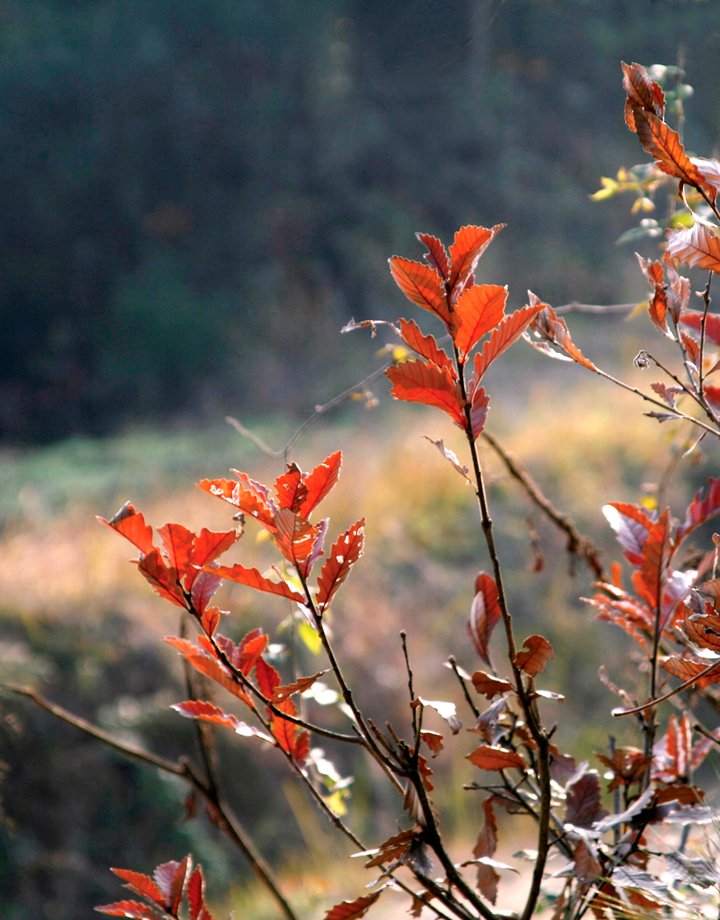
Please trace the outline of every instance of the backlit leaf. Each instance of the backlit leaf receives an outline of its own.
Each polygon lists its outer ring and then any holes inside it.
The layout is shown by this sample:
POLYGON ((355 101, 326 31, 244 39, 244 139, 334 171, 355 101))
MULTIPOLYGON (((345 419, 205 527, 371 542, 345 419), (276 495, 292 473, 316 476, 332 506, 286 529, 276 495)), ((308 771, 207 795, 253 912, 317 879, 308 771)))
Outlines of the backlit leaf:
POLYGON ((438 700, 429 700, 418 696, 415 701, 415 705, 419 704, 432 709, 440 715, 442 719, 446 721, 450 727, 453 734, 457 734, 463 726, 457 715, 457 709, 455 703, 450 701, 438 700))
POLYGON ((566 787, 566 802, 565 823, 578 827, 590 828, 595 821, 600 820, 607 815, 607 811, 602 807, 600 782, 598 775, 595 771, 583 770, 580 775, 572 779, 566 787))
POLYGON ((137 511, 130 502, 126 502, 110 520, 97 516, 98 521, 123 536, 136 546, 145 556, 153 550, 153 543, 152 528, 146 524, 143 515, 137 511))
POLYGON ((272 702, 277 703, 282 702, 289 698, 296 693, 300 693, 305 691, 321 677, 328 672, 326 669, 308 677, 301 677, 294 681, 290 684, 276 687, 272 696, 272 702))
POLYGON ((464 361, 480 339, 496 327, 503 317, 508 294, 506 286, 484 284, 471 287, 461 294, 454 306, 453 323, 456 330, 454 335, 455 343, 464 361))
POLYGON ((413 360, 391 366, 385 371, 392 384, 391 394, 397 399, 416 402, 437 407, 448 413, 459 426, 464 428, 464 414, 462 408, 462 397, 459 384, 447 368, 441 368, 436 365, 418 360, 413 360))
POLYGON ((403 859, 420 836, 417 826, 400 832, 390 837, 372 851, 366 851, 372 857, 364 864, 365 868, 372 868, 403 859))
POLYGON ((446 368, 453 374, 453 365, 452 361, 445 351, 439 347, 433 335, 424 335, 416 323, 411 320, 400 319, 400 334, 406 345, 422 357, 442 368, 446 368))
POLYGON ((615 532, 619 543, 623 550, 626 558, 634 565, 641 565, 643 557, 644 547, 648 534, 654 523, 649 514, 640 506, 627 503, 613 502, 602 506, 602 512, 615 532))
POLYGON ((129 900, 124 900, 96 907, 95 910, 106 915, 119 917, 130 918, 133 920, 160 920, 161 917, 166 915, 152 909, 150 906, 137 901, 129 900))
POLYGON ((536 310, 525 338, 531 345, 550 357, 562 360, 568 360, 579 364, 592 371, 596 370, 595 366, 581 351, 571 339, 567 325, 564 320, 558 318, 554 310, 549 305, 541 303, 532 295, 531 302, 536 310))
POLYGON ((429 442, 435 446, 454 468, 465 480, 469 481, 469 471, 468 467, 461 463, 454 451, 446 448, 442 439, 434 440, 428 436, 424 436, 429 442))
MULTIPOLYGON (((322 540, 327 529, 327 521, 313 524, 288 509, 280 508, 276 513, 275 518, 276 532, 275 539, 277 547, 284 556, 300 570, 303 576, 307 576, 312 563, 318 556, 322 548, 322 540)), ((306 599, 302 598, 303 604, 306 599)))
POLYGON ((124 869, 110 868, 114 874, 125 882, 127 886, 137 894, 163 907, 166 905, 166 896, 157 885, 154 880, 145 874, 124 869))
POLYGON ((352 567, 362 554, 364 546, 364 535, 365 519, 361 518, 344 533, 340 535, 330 550, 322 567, 318 582, 318 591, 316 601, 317 608, 322 613, 328 608, 336 592, 347 577, 352 567))
POLYGON ((514 768, 525 769, 525 763, 522 757, 515 752, 495 745, 482 745, 466 756, 473 764, 483 770, 492 771, 514 768))
MULTIPOLYGON (((291 756, 294 761, 299 764, 304 763, 310 753, 309 734, 295 723, 273 712, 270 725, 273 736, 282 749, 291 756)), ((294 702, 290 698, 283 702, 276 704, 278 708, 289 715, 296 716, 297 712, 294 702)))
POLYGON ((715 478, 709 478, 706 484, 696 492, 687 509, 684 521, 678 528, 675 535, 676 546, 683 541, 697 528, 713 517, 720 513, 720 477, 715 478))
POLYGON ((695 187, 704 187, 705 183, 702 174, 692 162, 685 152, 682 142, 678 133, 670 127, 656 115, 644 109, 635 109, 633 113, 638 136, 645 151, 655 158, 656 165, 665 173, 695 187))
POLYGON ((516 654, 515 659, 516 666, 532 677, 544 671, 548 661, 554 657, 552 647, 548 640, 540 635, 531 635, 523 642, 523 649, 516 654))
POLYGON ((431 312, 448 324, 450 320, 450 316, 443 287, 443 281, 436 270, 425 264, 396 256, 389 260, 390 270, 394 280, 409 300, 418 306, 431 312))
POLYGON ((452 290, 461 288, 467 279, 474 271, 478 261, 494 237, 506 225, 498 224, 491 228, 469 225, 463 227, 457 231, 449 251, 451 263, 449 278, 449 288, 452 290))
POLYGON ((475 388, 490 366, 499 356, 516 342, 534 319, 543 308, 544 304, 538 303, 534 305, 528 305, 504 317, 483 345, 482 350, 475 356, 473 380, 471 386, 475 388))
POLYGON ((137 563, 139 570, 159 595, 173 604, 184 609, 188 606, 179 583, 177 571, 166 564, 158 549, 154 549, 149 553, 142 557, 137 563))
POLYGON ((468 633, 479 656, 490 666, 489 645, 492 633, 501 616, 498 590, 495 582, 491 576, 484 572, 480 572, 475 579, 475 594, 471 607, 470 615, 467 624, 468 633))
POLYGON ((470 412, 470 422, 473 439, 477 439, 484 429, 489 411, 489 397, 484 388, 480 386, 474 388, 472 394, 470 412))
POLYGON ((643 546, 641 565, 639 570, 635 575, 633 583, 635 589, 654 610, 661 603, 663 587, 668 574, 667 570, 672 550, 670 512, 666 510, 658 521, 654 523, 649 530, 643 546))
POLYGON ((226 580, 242 584, 260 591, 277 595, 301 603, 305 603, 305 598, 283 581, 274 581, 264 577, 256 568, 248 568, 239 564, 229 566, 204 567, 202 570, 226 580))
POLYGON ((170 566, 176 569, 178 575, 181 579, 189 568, 193 550, 194 534, 181 524, 173 523, 168 523, 158 529, 158 533, 162 540, 170 566))
MULTIPOLYGON (((483 826, 479 834, 473 850, 473 855, 477 858, 493 857, 497 847, 497 825, 493 809, 493 801, 491 797, 484 800, 482 804, 484 821, 483 826)), ((477 867, 476 883, 478 890, 490 903, 495 904, 497 899, 498 883, 500 877, 498 873, 491 865, 479 863, 477 867)))
POLYGON ((720 237, 698 222, 692 227, 684 230, 675 230, 668 233, 666 252, 669 256, 688 265, 720 273, 720 237))
POLYGON ((307 487, 303 481, 302 472, 296 464, 291 463, 284 474, 277 478, 274 485, 279 507, 288 509, 294 512, 298 512, 301 505, 307 494, 307 487))
POLYGON ((634 115, 635 109, 644 109, 662 118, 664 114, 665 100, 663 91, 659 84, 650 78, 646 70, 640 65, 636 63, 629 65, 622 61, 623 83, 627 98, 625 108, 625 121, 632 132, 637 133, 634 115))
POLYGON ((232 729, 235 733, 244 737, 254 737, 266 742, 272 742, 272 737, 232 715, 227 713, 211 702, 199 700, 190 700, 174 704, 170 707, 186 718, 197 719, 220 725, 232 729))
POLYGON ((437 756, 444 749, 444 736, 440 733, 428 730, 421 730, 420 735, 421 740, 425 743, 430 750, 433 757, 437 756))
POLYGON ((442 279, 447 280, 449 272, 449 262, 447 253, 443 244, 437 237, 429 234, 418 232, 416 235, 417 239, 427 247, 427 252, 424 257, 427 263, 438 272, 442 279))
POLYGON ((366 914, 369 909, 378 899, 381 892, 377 891, 369 895, 359 897, 352 902, 344 901, 338 904, 326 913, 324 920, 358 920, 366 914))
POLYGON ((172 913, 177 913, 182 897, 187 876, 191 866, 191 860, 188 855, 181 861, 171 861, 164 863, 156 868, 153 875, 156 882, 166 895, 168 899, 168 907, 172 913))
POLYGON ((483 671, 477 669, 472 676, 472 683, 478 693, 485 696, 488 700, 492 700, 495 696, 509 691, 513 689, 512 683, 504 679, 498 678, 483 671))
POLYGON ((252 708, 253 704, 246 691, 238 681, 221 661, 215 656, 214 651, 208 652, 202 650, 188 640, 172 636, 165 636, 164 641, 178 650, 183 657, 200 673, 211 679, 252 708))
POLYGON ((302 517, 308 518, 313 510, 325 497, 331 490, 337 481, 339 476, 342 464, 342 451, 336 451, 320 463, 304 476, 304 482, 307 492, 306 496, 299 508, 299 512, 302 517))

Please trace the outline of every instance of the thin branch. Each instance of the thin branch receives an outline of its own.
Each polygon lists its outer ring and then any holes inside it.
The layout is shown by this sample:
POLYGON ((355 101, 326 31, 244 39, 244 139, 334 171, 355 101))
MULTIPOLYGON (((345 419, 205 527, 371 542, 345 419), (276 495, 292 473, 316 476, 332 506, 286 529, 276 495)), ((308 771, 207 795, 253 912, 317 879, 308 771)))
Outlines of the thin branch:
POLYGON ((601 561, 601 552, 595 545, 590 538, 580 533, 571 518, 559 511, 543 493, 534 479, 515 457, 510 454, 490 432, 484 431, 481 436, 502 461, 509 474, 518 481, 530 499, 548 518, 555 525, 567 535, 567 552, 584 561, 599 581, 607 581, 607 576, 601 561))

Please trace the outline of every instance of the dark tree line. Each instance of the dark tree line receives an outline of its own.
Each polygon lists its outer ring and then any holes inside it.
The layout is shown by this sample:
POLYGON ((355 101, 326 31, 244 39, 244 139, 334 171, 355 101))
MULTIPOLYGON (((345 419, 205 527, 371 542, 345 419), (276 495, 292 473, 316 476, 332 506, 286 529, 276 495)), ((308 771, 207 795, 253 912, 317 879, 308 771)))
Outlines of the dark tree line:
MULTIPOLYGON (((366 366, 367 352, 334 336, 349 316, 386 315, 385 255, 417 225, 442 235, 463 221, 509 223, 495 266, 506 272, 523 255, 515 289, 520 298, 529 284, 548 299, 572 295, 604 300, 620 297, 618 272, 611 267, 612 242, 627 218, 621 207, 600 212, 586 203, 600 176, 638 158, 617 117, 618 59, 672 63, 684 48, 689 81, 716 95, 720 28, 711 3, 506 0, 405 0, 383 5, 364 0, 215 0, 205 5, 186 0, 7 0, 2 11, 0 90, 2 261, 0 276, 0 434, 4 439, 32 441, 103 431, 138 417, 156 419, 187 412, 220 415, 224 410, 282 404, 291 411, 331 392, 366 366), (324 364, 310 377, 286 358, 319 339, 323 339, 324 364)), ((696 146, 711 149, 718 136, 718 122, 701 124, 696 146)), ((718 99, 697 109, 719 111, 718 99)))

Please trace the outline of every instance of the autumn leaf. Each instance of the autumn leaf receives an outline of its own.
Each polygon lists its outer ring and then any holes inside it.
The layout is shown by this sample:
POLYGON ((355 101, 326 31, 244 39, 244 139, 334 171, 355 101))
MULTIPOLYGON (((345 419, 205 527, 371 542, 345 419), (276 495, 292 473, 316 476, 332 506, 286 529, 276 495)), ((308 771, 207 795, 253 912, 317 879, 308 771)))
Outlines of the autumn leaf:
POLYGON ((457 231, 449 251, 451 265, 448 282, 450 290, 460 289, 469 276, 474 272, 478 261, 494 238, 496 234, 504 228, 505 224, 498 224, 491 228, 468 225, 463 227, 457 231))
POLYGON ((169 564, 177 571, 179 577, 183 577, 189 568, 193 553, 193 547, 195 535, 183 525, 175 523, 168 523, 158 529, 158 534, 161 538, 169 564))
POLYGON ((443 244, 437 237, 426 233, 418 232, 415 237, 427 247, 427 252, 424 257, 426 261, 431 267, 437 271, 443 280, 447 280, 449 272, 449 261, 447 253, 443 244))
POLYGON ((399 319, 401 338, 409 348, 425 359, 441 368, 445 368, 454 374, 452 361, 446 352, 438 346, 436 339, 431 335, 424 335, 413 320, 399 319))
POLYGON ((226 580, 245 585, 259 591, 273 594, 301 603, 305 603, 305 597, 294 590, 285 581, 276 581, 266 578, 255 568, 248 568, 240 564, 229 566, 204 567, 203 571, 208 572, 226 580))
POLYGON ((174 704, 170 707, 186 718, 202 720, 230 728, 237 734, 244 737, 254 737, 266 742, 272 743, 272 737, 228 713, 209 701, 195 700, 190 700, 174 704))
POLYGON ((191 867, 191 858, 187 856, 181 861, 170 861, 162 864, 155 869, 153 876, 156 882, 166 895, 168 900, 167 905, 171 913, 176 914, 181 903, 186 879, 191 867))
POLYGON ((530 635, 523 644, 523 649, 516 654, 514 664, 533 678, 544 670, 549 660, 554 657, 552 647, 548 640, 540 635, 530 635))
POLYGON ((660 605, 664 585, 668 574, 667 570, 672 552, 670 510, 666 510, 657 522, 653 523, 649 530, 643 545, 640 567, 635 576, 633 583, 636 591, 653 609, 660 605))
POLYGON ((149 906, 140 902, 132 900, 123 900, 95 907, 96 911, 109 916, 114 916, 128 918, 131 920, 158 920, 167 915, 153 909, 149 906))
POLYGON ((139 549, 142 554, 146 555, 153 550, 153 541, 152 528, 146 524, 143 515, 137 511, 132 503, 126 502, 109 521, 99 516, 96 520, 123 536, 139 549))
POLYGON ((646 70, 640 65, 636 63, 629 65, 622 61, 623 83, 627 98, 625 108, 625 116, 626 124, 633 133, 637 133, 634 114, 636 109, 645 109, 662 118, 665 110, 665 99, 663 91, 659 84, 650 78, 646 70))
POLYGON ((512 683, 504 679, 498 678, 483 671, 477 669, 472 676, 472 682, 475 689, 478 693, 485 696, 488 700, 492 700, 495 696, 509 691, 513 689, 512 683))
POLYGON ((482 745, 466 756, 473 764, 483 770, 492 771, 514 768, 525 769, 525 763, 522 757, 515 752, 495 745, 482 745))
MULTIPOLYGON (((493 808, 493 799, 491 797, 484 800, 482 804, 484 822, 474 847, 473 854, 476 858, 493 857, 497 846, 497 825, 493 808)), ((496 870, 490 865, 479 863, 477 867, 476 883, 478 890, 490 903, 495 904, 497 899, 498 884, 500 877, 496 870)))
POLYGON ((365 868, 373 868, 385 864, 402 860, 407 854, 413 845, 421 838, 421 834, 417 827, 413 827, 398 833, 385 840, 378 847, 366 853, 372 857, 364 864, 365 868))
POLYGON ((531 319, 525 339, 534 347, 550 357, 561 360, 572 361, 592 371, 598 370, 595 366, 572 341, 567 325, 564 320, 558 318, 554 310, 548 305, 541 302, 532 294, 531 303, 536 312, 531 319))
POLYGON ((369 909, 379 898, 381 891, 377 891, 369 895, 359 897, 352 902, 344 901, 338 904, 326 913, 324 920, 358 920, 366 914, 369 909))
POLYGON ((161 907, 166 907, 166 896, 153 879, 144 874, 130 870, 111 868, 112 872, 126 883, 127 887, 137 894, 157 904, 161 907))
POLYGON ((450 320, 450 315, 443 287, 443 281, 438 272, 429 266, 412 260, 394 256, 389 260, 390 270, 394 280, 408 299, 418 306, 436 315, 449 326, 450 320))
POLYGON ((489 645, 492 633, 501 616, 498 591, 496 583, 490 575, 484 572, 479 572, 475 580, 475 594, 471 607, 470 615, 467 624, 467 631, 479 656, 490 666, 489 645))
POLYGON ((276 528, 275 541, 278 548, 288 561, 298 568, 305 578, 308 574, 313 561, 317 558, 321 551, 323 539, 327 529, 328 520, 313 524, 288 509, 280 508, 275 515, 275 524, 276 528))
POLYGON ((211 652, 205 651, 188 640, 173 636, 165 636, 164 641, 175 648, 198 672, 209 678, 253 709, 253 703, 247 692, 227 668, 216 656, 213 649, 211 652))
POLYGON ((332 547, 322 567, 318 582, 318 589, 316 604, 318 611, 322 613, 328 608, 336 592, 347 577, 352 567, 362 554, 364 546, 364 535, 365 519, 361 518, 344 533, 340 535, 332 547))
POLYGON ((692 228, 681 230, 673 230, 668 232, 666 251, 667 255, 688 265, 720 273, 720 237, 702 224, 696 223, 692 228))
POLYGON ((430 750, 432 757, 436 756, 444 749, 444 736, 440 733, 429 730, 420 730, 420 739, 425 743, 430 750))
POLYGON ((299 508, 299 514, 306 519, 331 490, 337 482, 342 466, 342 451, 336 451, 324 460, 305 475, 303 480, 306 490, 306 496, 299 508))
MULTIPOLYGON (((309 734, 294 722, 273 711, 270 726, 273 736, 282 749, 298 764, 303 764, 310 753, 309 734)), ((277 704, 276 708, 293 717, 297 715, 297 709, 291 698, 277 704)))
POLYGON ((480 386, 476 386, 472 392, 470 408, 470 423, 472 436, 475 441, 478 438, 484 429, 489 411, 489 397, 484 388, 480 386))
POLYGON ((534 305, 527 305, 504 317, 483 345, 482 350, 475 356, 473 377, 471 387, 475 388, 490 366, 500 355, 514 344, 523 334, 532 321, 543 308, 543 304, 538 303, 534 305))
POLYGON ((326 669, 308 677, 301 677, 294 681, 290 684, 276 687, 273 692, 271 700, 274 703, 278 703, 283 702, 296 693, 302 693, 310 687, 321 677, 328 672, 326 669))
POLYGON ((627 560, 636 566, 642 564, 644 547, 648 534, 654 523, 652 518, 642 507, 628 503, 612 502, 603 506, 601 510, 614 532, 627 560))
POLYGON ((475 285, 462 293, 455 304, 453 313, 454 339, 461 356, 461 360, 465 361, 469 353, 480 340, 484 336, 496 327, 503 317, 508 294, 507 286, 491 285, 475 285))
POLYGON ((566 808, 564 822, 576 827, 589 828, 595 821, 600 820, 607 815, 607 811, 602 807, 600 783, 598 775, 595 771, 584 770, 569 783, 566 788, 566 808))
POLYGON ((303 481, 302 472, 296 464, 290 463, 285 473, 275 479, 274 486, 278 501, 278 507, 288 509, 294 513, 298 513, 301 505, 307 495, 307 487, 303 481))
POLYGON ((462 398, 459 384, 448 368, 418 360, 413 360, 390 366, 385 373, 392 384, 391 394, 397 399, 425 404, 439 408, 449 414, 455 423, 464 429, 465 419, 462 407, 462 398))
POLYGON ((645 151, 655 158, 655 162, 659 169, 684 183, 700 188, 706 184, 701 173, 686 154, 679 134, 656 115, 644 109, 635 108, 633 114, 638 137, 645 151))

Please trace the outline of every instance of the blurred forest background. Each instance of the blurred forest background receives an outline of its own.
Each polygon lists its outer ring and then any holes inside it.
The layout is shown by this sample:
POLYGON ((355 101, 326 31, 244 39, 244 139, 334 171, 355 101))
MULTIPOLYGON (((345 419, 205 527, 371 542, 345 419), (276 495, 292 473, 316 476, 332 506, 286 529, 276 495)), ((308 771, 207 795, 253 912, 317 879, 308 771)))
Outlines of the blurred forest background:
MULTIPOLYGON (((308 411, 376 368, 378 340, 337 334, 350 317, 395 319, 407 306, 390 279, 386 259, 395 252, 417 258, 416 229, 448 238, 462 223, 508 224, 482 262, 487 281, 509 284, 511 307, 524 304, 527 287, 552 304, 635 302, 647 295, 631 249, 615 242, 637 219, 626 202, 589 203, 601 179, 645 158, 623 123, 620 60, 684 65, 695 93, 687 105, 686 146, 693 153, 717 157, 720 140, 720 16, 714 0, 256 0, 1 0, 0 7, 1 266, 0 271, 0 679, 28 682, 86 718, 171 757, 193 745, 192 726, 167 709, 185 693, 180 667, 158 638, 179 626, 126 561, 133 553, 94 524, 130 497, 156 526, 168 520, 226 530, 230 516, 191 488, 193 478, 223 476, 231 465, 264 480, 282 470, 221 422, 226 413, 248 417, 269 442, 279 446, 308 411)), ((427 691, 456 694, 443 662, 449 652, 467 652, 464 625, 479 559, 476 515, 460 478, 419 435, 427 433, 454 445, 445 425, 382 400, 381 413, 351 412, 305 436, 294 455, 306 469, 338 446, 347 451, 344 476, 328 507, 336 528, 368 516, 368 555, 349 582, 343 613, 353 625, 337 637, 367 707, 380 718, 405 719, 396 635, 405 627, 427 691), (381 621, 389 642, 377 643, 381 621)), ((20 701, 0 698, 0 896, 4 920, 78 920, 120 893, 108 865, 144 870, 193 850, 237 917, 273 918, 272 905, 247 885, 247 869, 205 821, 178 821, 185 791, 159 774, 124 759, 20 701)), ((549 494, 610 552, 598 505, 612 499, 636 501, 661 469, 670 432, 639 416, 641 408, 519 345, 493 385, 492 430, 528 464, 549 494)), ((599 649, 623 662, 623 643, 576 601, 589 591, 590 573, 569 577, 561 539, 537 520, 486 451, 491 494, 520 628, 545 629, 556 650, 552 690, 574 689, 561 740, 589 756, 607 743, 604 715, 615 702, 594 678, 599 649)), ((222 738, 219 757, 231 799, 266 855, 271 853, 294 903, 318 916, 358 863, 336 870, 337 841, 289 786, 273 758, 222 738)), ((583 350, 631 366, 641 322, 579 317, 583 350)), ((395 830, 396 804, 377 797, 363 765, 341 762, 340 770, 356 772, 352 821, 371 835, 395 830)), ((289 647, 294 643, 282 607, 254 603, 230 587, 220 604, 237 612, 227 627, 235 639, 259 622, 289 647)), ((447 833, 468 836, 473 813, 461 788, 464 749, 448 762, 457 792, 441 802, 447 833)), ((675 484, 685 497, 703 482, 709 467, 698 450, 694 467, 675 484)), ((247 536, 242 560, 268 566, 273 556, 247 536)), ((635 246, 652 255, 656 242, 635 246)))

